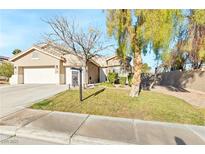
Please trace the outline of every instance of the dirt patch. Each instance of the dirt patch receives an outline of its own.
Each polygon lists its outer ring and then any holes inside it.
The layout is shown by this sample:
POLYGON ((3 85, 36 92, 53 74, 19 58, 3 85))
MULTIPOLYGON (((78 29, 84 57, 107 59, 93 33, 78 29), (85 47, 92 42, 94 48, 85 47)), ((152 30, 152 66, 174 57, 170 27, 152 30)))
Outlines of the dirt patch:
POLYGON ((203 92, 190 89, 178 90, 177 90, 178 89, 173 87, 167 86, 168 87, 164 86, 156 86, 152 91, 160 92, 161 93, 166 94, 177 97, 184 100, 190 104, 194 106, 200 107, 201 108, 205 108, 205 93, 203 92), (175 89, 176 89, 176 90, 172 90, 175 89))

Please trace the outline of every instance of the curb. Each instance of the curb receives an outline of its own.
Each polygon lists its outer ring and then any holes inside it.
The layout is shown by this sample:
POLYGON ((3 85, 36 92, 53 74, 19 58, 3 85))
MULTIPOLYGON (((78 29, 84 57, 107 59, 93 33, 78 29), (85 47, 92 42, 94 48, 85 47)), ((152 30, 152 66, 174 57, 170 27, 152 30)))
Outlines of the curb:
MULTIPOLYGON (((133 121, 133 125, 135 128, 136 124, 149 124, 174 128, 183 128, 188 130, 200 138, 205 142, 205 138, 193 128, 198 128, 203 130, 204 131, 205 131, 205 127, 204 126, 200 126, 185 124, 172 123, 155 121, 148 121, 136 119, 123 118, 115 117, 104 116, 96 115, 92 115, 86 114, 88 116, 79 124, 77 128, 75 128, 75 131, 71 132, 51 131, 40 129, 33 127, 25 127, 35 121, 39 120, 43 117, 47 116, 52 113, 65 115, 67 116, 70 115, 74 115, 81 116, 86 115, 77 113, 67 112, 51 111, 51 112, 33 121, 31 121, 25 125, 21 127, 17 128, 16 126, 4 126, 4 125, 0 127, 0 134, 3 134, 13 136, 26 138, 50 142, 58 144, 106 144, 104 145, 111 144, 138 144, 134 142, 132 143, 131 143, 120 141, 109 139, 103 138, 102 134, 102 138, 94 137, 90 137, 89 134, 78 134, 79 130, 83 127, 90 117, 90 119, 95 118, 98 120, 109 120, 115 122, 124 122, 133 121)), ((109 131, 110 127, 106 130, 109 131)))

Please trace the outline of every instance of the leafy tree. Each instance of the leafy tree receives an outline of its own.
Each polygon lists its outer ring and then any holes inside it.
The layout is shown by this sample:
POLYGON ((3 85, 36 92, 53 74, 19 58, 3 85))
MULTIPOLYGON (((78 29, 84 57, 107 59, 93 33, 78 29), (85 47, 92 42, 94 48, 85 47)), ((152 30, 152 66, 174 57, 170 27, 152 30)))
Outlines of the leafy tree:
POLYGON ((12 53, 14 55, 19 54, 17 53, 23 52, 19 49, 15 49, 12 53))
POLYGON ((165 71, 167 71, 171 68, 172 64, 172 57, 170 52, 166 51, 161 54, 162 66, 163 67, 165 71))
POLYGON ((142 64, 142 71, 141 69, 142 73, 149 73, 151 69, 151 68, 147 63, 143 63, 145 64, 142 64))
POLYGON ((205 61, 205 10, 190 10, 190 12, 187 18, 189 22, 188 33, 188 39, 187 37, 186 42, 184 45, 184 51, 187 53, 189 62, 191 63, 193 69, 199 69, 205 61))
POLYGON ((166 51, 167 52, 162 53, 161 58, 162 62, 162 66, 166 72, 166 70, 168 71, 173 70, 171 71, 176 70, 181 70, 183 71, 185 67, 186 59, 187 61, 187 57, 186 54, 185 56, 183 52, 175 50, 174 50, 170 52, 166 51))
POLYGON ((0 76, 8 77, 6 78, 8 79, 13 75, 14 71, 13 65, 11 63, 7 62, 3 62, 0 66, 0 76))
POLYGON ((134 11, 122 9, 123 10, 109 10, 107 13, 107 29, 109 36, 114 36, 118 43, 117 55, 124 57, 128 54, 132 53, 134 58, 134 74, 132 82, 132 89, 129 95, 133 97, 139 95, 140 89, 142 62, 141 53, 143 52, 145 54, 152 49, 157 55, 162 52, 169 47, 172 37, 174 33, 175 23, 181 20, 181 10, 134 10, 134 11))
POLYGON ((163 64, 164 68, 168 70, 177 70, 179 69, 184 70, 185 67, 187 63, 191 63, 192 69, 199 69, 205 61, 205 11, 203 10, 184 10, 182 16, 182 18, 183 22, 179 23, 176 22, 176 28, 177 26, 176 31, 174 39, 175 39, 175 44, 173 48, 170 52, 166 52, 161 55, 161 57, 163 64))

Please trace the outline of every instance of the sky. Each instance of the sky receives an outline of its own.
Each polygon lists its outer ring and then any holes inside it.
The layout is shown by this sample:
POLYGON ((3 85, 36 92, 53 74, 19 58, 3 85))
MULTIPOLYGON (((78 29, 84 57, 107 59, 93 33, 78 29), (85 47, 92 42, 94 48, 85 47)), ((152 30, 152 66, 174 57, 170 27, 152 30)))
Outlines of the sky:
MULTIPOLYGON (((106 34, 106 15, 105 11, 101 10, 65 10, 60 9, 56 10, 0 10, 0 56, 8 56, 8 57, 12 56, 12 52, 15 48, 24 51, 29 48, 34 44, 42 41, 43 37, 45 33, 51 32, 49 25, 44 22, 43 23, 43 19, 49 19, 57 16, 61 16, 65 17, 69 20, 74 20, 85 30, 91 26, 99 29, 103 32, 105 40, 109 40, 112 44, 116 44, 116 40, 109 38, 106 34)), ((153 53, 148 53, 147 55, 142 57, 144 62, 148 63, 152 68, 153 71, 156 64, 154 60, 155 57, 153 53)), ((115 49, 107 51, 103 51, 103 55, 111 55, 115 54, 115 49)))

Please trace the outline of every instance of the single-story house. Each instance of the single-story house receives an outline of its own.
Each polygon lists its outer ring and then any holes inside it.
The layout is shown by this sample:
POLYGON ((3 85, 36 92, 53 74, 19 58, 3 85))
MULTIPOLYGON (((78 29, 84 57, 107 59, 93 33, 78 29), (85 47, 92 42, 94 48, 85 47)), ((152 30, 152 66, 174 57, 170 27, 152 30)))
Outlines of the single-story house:
POLYGON ((123 60, 117 56, 115 55, 113 56, 112 56, 106 59, 106 67, 108 72, 114 72, 119 74, 117 75, 125 76, 129 75, 127 74, 130 73, 132 72, 132 68, 130 64, 131 60, 131 57, 126 57, 125 62, 123 62, 123 60))
POLYGON ((2 64, 2 62, 10 60, 9 59, 9 57, 1 56, 0 57, 0 64, 2 64))
POLYGON ((49 44, 42 44, 38 45, 34 45, 26 51, 18 54, 11 58, 10 60, 14 65, 14 75, 10 79, 10 84, 67 84, 71 86, 75 86, 79 84, 79 76, 80 74, 78 69, 82 67, 82 80, 84 84, 85 82, 86 72, 88 75, 88 83, 95 83, 102 82, 106 81, 106 77, 108 72, 112 65, 108 65, 107 57, 97 57, 93 58, 88 62, 86 67, 82 57, 71 52, 64 52, 66 48, 57 47, 53 45, 49 44), (87 67, 87 72, 86 70, 87 67))

